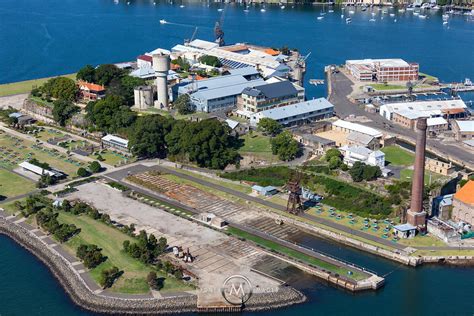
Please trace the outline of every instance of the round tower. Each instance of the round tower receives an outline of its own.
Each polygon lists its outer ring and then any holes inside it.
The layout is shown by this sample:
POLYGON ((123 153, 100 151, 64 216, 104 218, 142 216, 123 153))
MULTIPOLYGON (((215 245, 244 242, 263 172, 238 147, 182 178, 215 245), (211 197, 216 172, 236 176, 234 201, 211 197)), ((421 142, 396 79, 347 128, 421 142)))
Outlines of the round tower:
POLYGON ((170 69, 170 59, 169 55, 163 54, 153 54, 153 68, 155 72, 156 77, 157 95, 157 102, 155 107, 160 108, 167 108, 169 100, 168 93, 167 76, 170 69))

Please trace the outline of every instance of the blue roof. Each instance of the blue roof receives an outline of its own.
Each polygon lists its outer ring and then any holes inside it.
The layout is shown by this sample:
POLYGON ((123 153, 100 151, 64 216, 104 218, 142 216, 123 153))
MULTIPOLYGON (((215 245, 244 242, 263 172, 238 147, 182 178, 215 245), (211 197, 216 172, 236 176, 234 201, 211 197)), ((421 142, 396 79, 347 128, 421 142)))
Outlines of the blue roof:
POLYGON ((308 113, 319 110, 329 109, 335 107, 325 98, 319 98, 302 102, 285 106, 275 108, 259 112, 260 117, 264 117, 269 118, 276 120, 280 120, 286 118, 308 113))
POLYGON ((245 68, 230 69, 229 72, 232 75, 240 75, 245 76, 254 75, 258 75, 259 73, 255 67, 243 67, 245 68))
POLYGON ((15 118, 19 118, 25 114, 23 114, 18 112, 14 112, 14 113, 9 114, 9 117, 15 118))
POLYGON ((243 93, 252 96, 257 97, 261 95, 268 99, 277 98, 297 94, 298 91, 291 82, 286 80, 284 81, 280 81, 263 85, 255 88, 249 88, 245 89, 243 93))

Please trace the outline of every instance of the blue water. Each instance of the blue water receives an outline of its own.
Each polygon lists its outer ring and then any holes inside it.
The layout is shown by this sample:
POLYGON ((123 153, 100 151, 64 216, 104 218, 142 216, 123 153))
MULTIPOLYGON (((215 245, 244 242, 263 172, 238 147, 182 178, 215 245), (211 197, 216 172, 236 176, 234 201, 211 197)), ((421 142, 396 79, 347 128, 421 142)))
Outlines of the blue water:
MULTIPOLYGON (((172 5, 160 2, 154 7, 151 1, 131 1, 130 6, 123 2, 116 5, 110 0, 0 0, 0 83, 10 82, 74 72, 85 64, 97 64, 132 60, 139 54, 160 47, 168 48, 192 36, 195 26, 199 27, 198 38, 212 40, 213 25, 220 15, 217 10, 221 4, 189 3, 182 10, 177 2, 172 5), (161 18, 173 23, 165 25, 158 24, 161 18)), ((474 78, 474 23, 461 16, 453 17, 448 28, 442 25, 441 13, 428 12, 428 19, 422 20, 408 12, 397 16, 397 22, 386 14, 381 21, 381 12, 377 11, 376 22, 369 22, 370 12, 357 12, 353 17, 353 23, 348 25, 340 18, 341 12, 327 13, 322 21, 315 20, 322 8, 309 6, 281 9, 275 6, 267 6, 265 13, 260 12, 260 7, 251 7, 249 13, 244 13, 241 5, 229 4, 226 10, 224 26, 227 42, 248 42, 276 47, 287 45, 291 48, 295 47, 305 54, 309 53, 307 78, 323 78, 323 66, 329 64, 342 64, 346 59, 399 57, 420 63, 422 72, 438 76, 443 82, 462 81, 466 77, 474 78)), ((304 240, 305 244, 374 270, 383 275, 388 273, 386 286, 382 290, 354 295, 323 284, 307 275, 300 284, 310 299, 309 303, 265 314, 278 315, 309 314, 362 315, 371 313, 377 315, 472 315, 474 311, 474 268, 428 266, 413 269, 328 242, 312 239, 304 240)), ((0 315, 71 315, 88 314, 72 304, 50 273, 39 261, 8 239, 0 235, 0 315)), ((325 95, 325 88, 306 85, 308 97, 325 95)))

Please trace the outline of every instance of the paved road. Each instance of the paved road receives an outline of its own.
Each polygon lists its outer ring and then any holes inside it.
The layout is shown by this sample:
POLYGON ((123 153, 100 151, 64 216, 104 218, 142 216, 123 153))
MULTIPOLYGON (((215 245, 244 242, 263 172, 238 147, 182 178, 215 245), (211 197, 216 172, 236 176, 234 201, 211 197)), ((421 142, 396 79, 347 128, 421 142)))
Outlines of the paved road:
MULTIPOLYGON (((414 131, 399 126, 377 114, 368 113, 364 109, 349 101, 347 97, 352 91, 352 82, 342 73, 340 72, 336 74, 332 74, 332 91, 329 97, 329 101, 334 104, 336 115, 341 118, 344 118, 352 114, 369 118, 371 122, 364 123, 364 125, 383 130, 395 135, 399 135, 411 139, 414 143, 415 137, 414 131)), ((457 160, 462 161, 470 168, 474 170, 474 155, 470 152, 462 148, 456 146, 443 143, 435 139, 428 139, 427 142, 428 149, 431 148, 441 153, 443 157, 452 157, 457 160)))
MULTIPOLYGON (((127 175, 127 170, 129 170, 133 173, 137 173, 152 169, 169 173, 182 178, 226 193, 248 201, 260 204, 272 208, 283 211, 287 211, 284 206, 256 197, 223 186, 209 181, 176 171, 170 168, 165 168, 160 166, 148 167, 140 165, 136 165, 109 174, 109 176, 112 174, 116 180, 121 179, 127 175)), ((400 250, 407 248, 407 246, 400 244, 368 234, 334 222, 329 220, 306 214, 301 214, 300 216, 309 220, 316 222, 343 232, 369 240, 400 250)), ((453 246, 437 247, 421 246, 416 248, 424 250, 473 250, 474 247, 465 247, 453 246)))
MULTIPOLYGON (((272 241, 278 244, 305 254, 307 255, 343 268, 350 269, 355 269, 369 277, 373 272, 369 271, 364 268, 318 252, 313 249, 306 248, 266 233, 248 226, 237 223, 231 221, 227 221, 230 226, 237 228, 248 233, 253 234, 264 239, 272 241)), ((174 206, 174 207, 183 209, 194 214, 199 214, 200 211, 176 201, 156 192, 152 192, 148 190, 141 188, 127 182, 122 181, 127 175, 139 173, 152 170, 159 170, 168 173, 175 174, 178 176, 184 175, 182 173, 174 172, 170 169, 159 167, 148 167, 141 165, 136 165, 129 168, 119 170, 103 175, 103 177, 120 183, 141 194, 146 195, 174 206)), ((352 279, 342 276, 340 277, 352 282, 352 279)), ((201 180, 193 177, 189 177, 188 180, 192 179, 201 180)))
MULTIPOLYGON (((228 188, 221 185, 186 174, 181 173, 172 169, 155 166, 152 169, 172 174, 179 177, 226 193, 248 201, 256 203, 275 209, 282 211, 286 211, 286 207, 257 197, 251 196, 245 193, 228 188)), ((376 237, 340 224, 335 223, 331 221, 306 214, 300 216, 316 222, 350 234, 354 235, 400 250, 406 248, 406 246, 397 244, 387 240, 376 237)), ((113 178, 117 181, 119 181, 127 175, 128 171, 135 173, 142 172, 148 169, 147 167, 138 165, 130 168, 129 170, 125 169, 108 174, 107 176, 113 178)))

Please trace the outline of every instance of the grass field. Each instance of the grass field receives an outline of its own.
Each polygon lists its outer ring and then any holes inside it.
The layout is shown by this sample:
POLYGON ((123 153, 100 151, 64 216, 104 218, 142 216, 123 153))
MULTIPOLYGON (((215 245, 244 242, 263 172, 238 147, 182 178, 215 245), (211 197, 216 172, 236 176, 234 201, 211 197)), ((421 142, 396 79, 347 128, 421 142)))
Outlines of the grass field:
POLYGON ((332 272, 344 276, 348 277, 355 280, 362 280, 366 278, 366 275, 363 274, 354 269, 345 269, 302 253, 289 248, 278 244, 272 241, 267 240, 260 237, 243 231, 233 227, 229 227, 227 231, 235 236, 249 240, 263 247, 277 252, 283 254, 287 256, 332 272), (353 274, 349 276, 347 271, 352 271, 353 274))
MULTIPOLYGON (((125 159, 127 159, 127 163, 131 162, 135 160, 134 158, 128 158, 121 154, 112 152, 113 151, 106 150, 105 152, 100 154, 103 159, 104 159, 104 163, 106 163, 113 166, 117 165, 121 162, 124 162, 125 159)), ((89 157, 97 159, 97 155, 90 155, 89 157)))
MULTIPOLYGON (((45 83, 49 78, 40 78, 42 79, 37 79, 18 82, 5 84, 0 85, 0 96, 4 96, 24 93, 28 93, 35 87, 37 87, 45 83)), ((75 73, 73 74, 64 75, 64 77, 69 77, 67 78, 75 79, 76 75, 75 73)))
POLYGON ((36 188, 34 182, 24 178, 12 172, 0 168, 0 196, 4 196, 8 198, 20 195, 31 192, 36 188))
POLYGON ((406 86, 400 85, 381 84, 370 84, 371 87, 376 90, 405 90, 407 89, 406 86))
POLYGON ((272 154, 270 139, 270 137, 262 135, 263 134, 253 132, 253 134, 247 134, 241 137, 244 142, 243 146, 239 150, 240 155, 246 155, 255 157, 257 159, 261 159, 270 162, 280 161, 277 156, 272 154))
POLYGON ((413 165, 414 163, 414 154, 398 146, 394 145, 392 146, 388 146, 381 149, 381 151, 385 153, 385 160, 392 165, 402 166, 406 166, 413 165))
MULTIPOLYGON (((115 266, 124 271, 124 273, 110 289, 115 292, 134 294, 149 292, 149 288, 146 281, 146 277, 151 268, 126 254, 123 250, 123 242, 126 240, 132 240, 132 238, 112 227, 108 226, 85 215, 77 216, 61 212, 59 217, 59 221, 65 223, 74 224, 81 229, 80 234, 72 238, 65 244, 69 251, 74 255, 78 246, 83 243, 95 244, 102 248, 102 253, 109 258, 97 267, 91 270, 91 276, 97 283, 102 270, 115 266)), ((183 282, 172 277, 168 277, 161 273, 157 272, 158 277, 165 278, 164 285, 162 292, 179 291, 190 290, 189 286, 183 282)))
MULTIPOLYGON (((425 185, 429 185, 430 183, 430 177, 431 179, 431 183, 438 181, 443 181, 448 178, 443 176, 443 175, 426 170, 425 169, 424 181, 425 185)), ((411 181, 413 174, 413 170, 411 169, 404 169, 400 171, 400 179, 403 180, 411 181)))
POLYGON ((42 146, 6 133, 0 133, 0 166, 10 170, 17 168, 18 164, 30 158, 35 158, 41 162, 46 162, 51 166, 69 175, 69 177, 76 177, 76 173, 78 168, 87 164, 73 159, 68 159, 65 155, 42 146))

